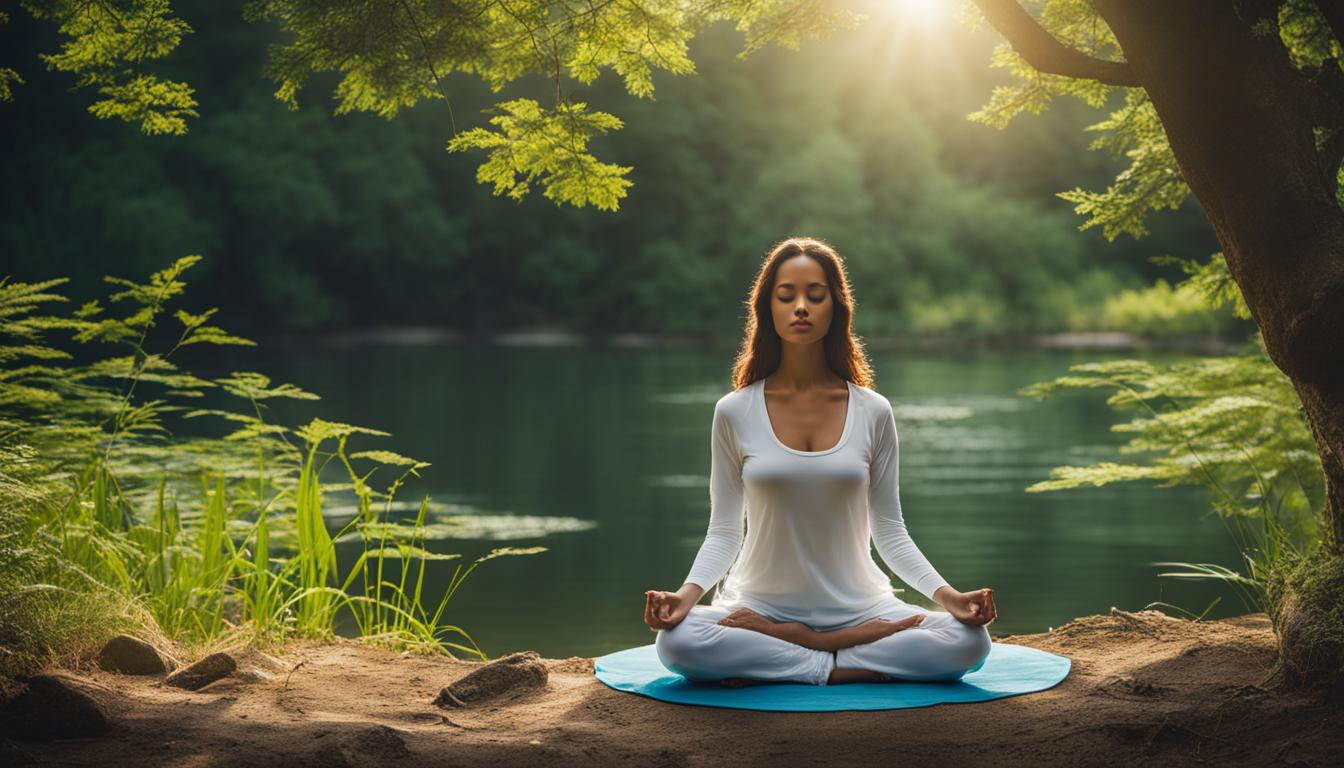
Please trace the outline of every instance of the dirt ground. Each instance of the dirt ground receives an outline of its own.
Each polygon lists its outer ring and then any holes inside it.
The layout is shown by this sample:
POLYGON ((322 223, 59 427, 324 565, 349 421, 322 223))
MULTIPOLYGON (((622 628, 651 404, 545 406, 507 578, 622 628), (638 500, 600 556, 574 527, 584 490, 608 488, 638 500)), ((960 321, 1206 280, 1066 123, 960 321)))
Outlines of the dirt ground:
POLYGON ((673 704, 610 689, 593 676, 593 658, 542 659, 550 674, 545 687, 465 708, 441 709, 431 704, 440 689, 483 664, 396 653, 345 640, 330 644, 294 643, 269 658, 255 653, 241 659, 239 673, 194 692, 161 686, 161 677, 123 676, 85 668, 74 672, 114 692, 113 725, 102 737, 45 744, 9 741, 0 748, 0 763, 85 766, 343 765, 555 766, 930 765, 1209 765, 1344 766, 1344 707, 1320 703, 1306 695, 1259 688, 1274 660, 1275 639, 1265 614, 1196 623, 1149 611, 1081 617, 1048 633, 993 638, 1069 656, 1074 663, 1067 679, 1048 691, 990 701, 896 710, 807 713, 759 712, 673 704))

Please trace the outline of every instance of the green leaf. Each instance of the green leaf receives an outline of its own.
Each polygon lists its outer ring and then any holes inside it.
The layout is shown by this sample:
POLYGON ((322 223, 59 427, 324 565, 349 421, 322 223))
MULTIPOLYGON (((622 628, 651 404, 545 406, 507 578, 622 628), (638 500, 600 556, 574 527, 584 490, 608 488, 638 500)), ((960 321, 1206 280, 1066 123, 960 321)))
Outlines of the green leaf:
POLYGON ((428 463, 413 459, 385 450, 370 450, 350 454, 351 459, 365 458, 381 464, 399 466, 409 466, 417 469, 432 466, 428 463))
POLYGON ((520 200, 531 190, 531 183, 539 179, 547 198, 579 207, 590 204, 604 210, 616 210, 631 182, 625 177, 632 168, 600 162, 586 150, 590 136, 622 127, 623 123, 613 115, 601 112, 588 113, 583 102, 566 103, 553 110, 545 110, 533 99, 517 99, 499 104, 490 120, 499 130, 475 128, 455 136, 447 145, 450 152, 478 149, 488 149, 490 158, 478 168, 477 181, 494 183, 494 193, 520 200))
MULTIPOLYGON (((51 68, 75 74, 78 87, 95 87, 103 98, 90 106, 90 112, 101 118, 114 117, 139 124, 145 134, 180 134, 186 131, 185 118, 197 116, 191 87, 184 83, 164 80, 140 70, 145 61, 164 57, 175 49, 184 35, 193 31, 184 21, 172 15, 169 0, 125 0, 121 2, 73 2, 67 1, 26 5, 36 18, 55 20, 64 39, 60 52, 40 56, 51 68)), ((0 72, 0 91, 8 92, 7 78, 0 72)))

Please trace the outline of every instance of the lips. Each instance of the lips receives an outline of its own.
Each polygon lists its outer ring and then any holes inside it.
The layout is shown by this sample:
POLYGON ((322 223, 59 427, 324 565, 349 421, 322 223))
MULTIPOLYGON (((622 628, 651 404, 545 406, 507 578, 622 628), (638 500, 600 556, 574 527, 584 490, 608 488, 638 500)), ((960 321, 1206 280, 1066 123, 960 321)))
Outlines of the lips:
POLYGON ((810 322, 802 321, 796 321, 791 323, 791 327, 796 327, 800 328, 809 327, 812 325, 810 322))

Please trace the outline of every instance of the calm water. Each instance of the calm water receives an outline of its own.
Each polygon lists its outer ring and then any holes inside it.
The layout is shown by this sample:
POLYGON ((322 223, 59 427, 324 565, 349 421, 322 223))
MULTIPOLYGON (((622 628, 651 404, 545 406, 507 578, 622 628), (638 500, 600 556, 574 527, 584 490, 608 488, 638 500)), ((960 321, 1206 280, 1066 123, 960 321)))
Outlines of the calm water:
MULTIPOLYGON (((490 656, 530 648, 550 657, 593 656, 654 640, 642 619, 644 590, 679 588, 708 525, 709 433, 714 402, 725 392, 733 349, 693 350, 384 345, 296 350, 261 346, 190 364, 197 372, 256 370, 323 395, 320 403, 279 403, 274 412, 283 423, 298 424, 314 415, 392 432, 392 438, 369 438, 350 449, 387 448, 434 464, 397 495, 412 502, 429 493, 447 514, 470 515, 474 525, 456 536, 431 542, 436 551, 462 553, 466 562, 499 546, 547 546, 549 552, 486 561, 465 581, 448 608, 447 622, 463 627, 490 656)), ((1160 599, 1198 613, 1218 595, 1224 597, 1209 616, 1245 613, 1234 592, 1218 585, 1158 577, 1153 561, 1178 560, 1238 565, 1238 553, 1200 488, 1152 489, 1147 482, 1030 495, 1022 490, 1059 465, 1128 459, 1116 451, 1126 436, 1108 428, 1127 419, 1104 405, 1105 392, 1073 392, 1038 401, 1015 394, 1016 388, 1064 373, 1070 363, 1130 355, 1091 352, 998 350, 948 353, 875 352, 876 388, 893 402, 901 438, 901 498, 911 535, 942 575, 960 590, 995 587, 1000 616, 990 630, 995 635, 1037 632, 1115 606, 1134 611, 1160 599)), ((441 594, 456 561, 432 563, 432 596, 441 594)), ((925 605, 924 597, 907 588, 903 599, 925 605)))

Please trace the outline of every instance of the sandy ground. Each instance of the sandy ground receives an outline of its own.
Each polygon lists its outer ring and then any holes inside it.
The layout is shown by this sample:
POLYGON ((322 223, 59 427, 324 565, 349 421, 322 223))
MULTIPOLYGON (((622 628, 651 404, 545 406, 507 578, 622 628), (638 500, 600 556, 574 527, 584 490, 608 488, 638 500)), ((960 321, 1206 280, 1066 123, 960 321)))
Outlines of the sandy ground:
POLYGON ((1020 644, 1066 655, 1074 661, 1069 678, 1048 691, 985 702, 869 712, 775 713, 671 704, 610 689, 594 677, 592 658, 544 659, 550 673, 546 687, 464 709, 439 709, 431 703, 439 690, 482 664, 401 654, 346 641, 329 644, 293 643, 273 658, 279 662, 269 680, 246 674, 267 662, 245 658, 238 674, 193 693, 161 686, 156 677, 131 677, 84 669, 77 672, 115 691, 117 701, 113 729, 100 738, 44 744, 7 742, 0 763, 79 766, 344 765, 542 766, 599 765, 669 766, 800 765, 1213 765, 1344 766, 1344 707, 1318 703, 1306 695, 1260 689, 1274 658, 1274 635, 1264 614, 1198 623, 1144 612, 1079 618, 1048 633, 998 637, 994 641, 1020 644))

